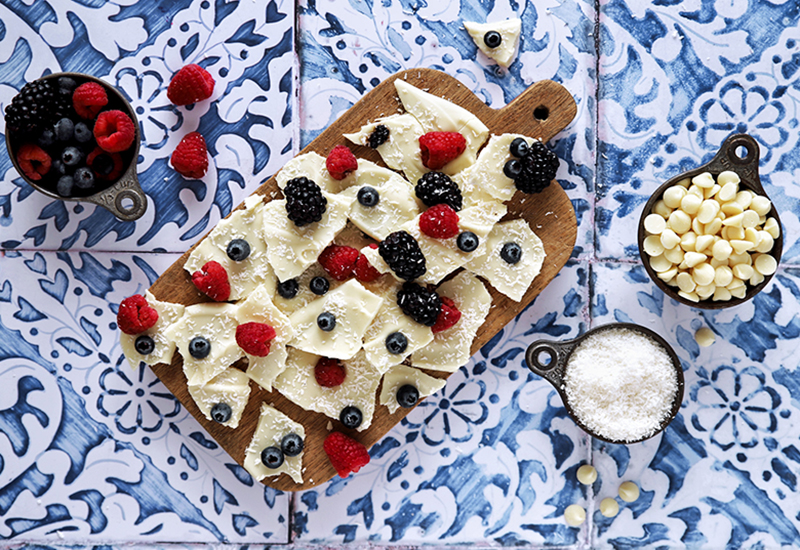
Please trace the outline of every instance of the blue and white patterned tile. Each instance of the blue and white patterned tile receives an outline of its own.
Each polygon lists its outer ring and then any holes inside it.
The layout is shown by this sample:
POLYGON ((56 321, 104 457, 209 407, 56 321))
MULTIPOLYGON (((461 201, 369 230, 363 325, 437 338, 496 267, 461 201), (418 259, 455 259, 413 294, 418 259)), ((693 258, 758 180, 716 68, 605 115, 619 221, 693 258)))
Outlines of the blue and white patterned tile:
POLYGON ((428 398, 371 450, 372 461, 360 472, 345 479, 337 478, 317 489, 298 493, 294 498, 293 534, 295 543, 340 542, 426 544, 578 545, 587 540, 589 530, 569 528, 562 519, 565 507, 575 502, 583 502, 583 489, 574 478, 578 466, 589 460, 589 440, 566 414, 554 389, 525 368, 524 351, 537 338, 559 339, 577 336, 586 327, 588 316, 587 263, 570 263, 525 311, 448 380, 446 387, 428 398))
POLYGON ((594 3, 582 0, 531 2, 495 2, 476 0, 450 0, 432 3, 413 0, 349 2, 301 0, 299 9, 300 69, 301 138, 304 146, 367 92, 393 73, 418 67, 434 68, 452 75, 489 105, 498 108, 508 103, 534 82, 549 79, 559 82, 571 92, 578 106, 576 119, 550 143, 562 162, 556 178, 566 190, 575 208, 579 223, 576 255, 581 258, 593 250, 593 193, 595 157, 595 94, 594 3), (522 34, 518 57, 507 70, 496 65, 479 51, 462 25, 464 21, 501 21, 513 17, 522 18, 522 34))
POLYGON ((177 255, 93 254, 86 252, 7 252, 0 262, 0 384, 4 389, 0 397, 0 515, 4 516, 0 538, 14 543, 123 542, 216 542, 285 543, 288 539, 288 496, 255 483, 211 438, 144 365, 133 370, 122 355, 116 325, 116 310, 121 299, 146 289, 177 255))
POLYGON ((6 153, 0 157, 0 222, 3 248, 78 249, 141 251, 184 251, 294 155, 295 147, 294 3, 290 0, 271 0, 263 2, 233 2, 202 0, 106 3, 97 8, 76 0, 51 3, 10 0, 0 5, 0 19, 4 27, 0 48, 10 54, 0 58, 0 106, 6 106, 24 83, 49 72, 74 71, 95 75, 115 86, 129 99, 138 117, 143 138, 138 164, 139 180, 150 202, 146 214, 136 222, 121 222, 104 209, 87 203, 62 203, 35 192, 19 177, 6 153), (171 76, 184 65, 197 62, 211 73, 217 82, 212 99, 187 107, 173 107, 165 95, 171 76), (169 157, 184 135, 198 130, 207 140, 211 159, 209 173, 201 180, 185 180, 168 165, 169 157))
POLYGON ((644 202, 658 185, 680 173, 710 160, 728 135, 738 132, 750 133, 760 144, 760 178, 779 211, 788 237, 784 245, 784 262, 797 263, 800 249, 797 239, 800 229, 797 178, 800 168, 796 150, 800 143, 800 88, 797 84, 800 68, 800 15, 795 2, 718 2, 701 5, 687 0, 654 4, 617 0, 601 1, 600 18, 601 29, 598 130, 599 146, 596 221, 598 255, 602 258, 630 258, 638 256, 636 243, 632 240, 644 202))
POLYGON ((594 518, 597 547, 631 548, 660 546, 697 548, 794 547, 800 543, 800 519, 796 504, 800 499, 797 475, 800 463, 800 368, 796 352, 800 342, 800 316, 798 312, 800 273, 796 268, 781 268, 771 283, 749 303, 728 310, 706 311, 689 308, 665 297, 640 266, 609 263, 594 264, 592 276, 596 284, 593 306, 593 325, 625 320, 645 325, 663 336, 679 354, 685 372, 685 394, 680 413, 663 434, 641 444, 625 446, 594 443, 593 460, 600 478, 593 486, 595 501, 614 496, 621 481, 632 480, 642 487, 641 497, 631 505, 620 501, 621 513, 609 520, 596 511, 594 518), (712 347, 702 348, 693 339, 697 328, 708 326, 717 337, 712 347))

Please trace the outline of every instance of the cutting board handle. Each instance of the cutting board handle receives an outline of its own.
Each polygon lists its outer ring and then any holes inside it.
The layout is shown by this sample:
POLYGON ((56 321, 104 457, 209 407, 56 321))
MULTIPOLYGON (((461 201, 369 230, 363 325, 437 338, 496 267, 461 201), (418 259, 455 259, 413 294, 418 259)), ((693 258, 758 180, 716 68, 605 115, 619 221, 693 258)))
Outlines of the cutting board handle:
POLYGON ((501 109, 502 117, 502 124, 514 128, 516 132, 537 138, 544 142, 548 141, 568 126, 573 120, 577 112, 576 102, 568 90, 554 81, 546 80, 534 83, 507 106, 501 109))

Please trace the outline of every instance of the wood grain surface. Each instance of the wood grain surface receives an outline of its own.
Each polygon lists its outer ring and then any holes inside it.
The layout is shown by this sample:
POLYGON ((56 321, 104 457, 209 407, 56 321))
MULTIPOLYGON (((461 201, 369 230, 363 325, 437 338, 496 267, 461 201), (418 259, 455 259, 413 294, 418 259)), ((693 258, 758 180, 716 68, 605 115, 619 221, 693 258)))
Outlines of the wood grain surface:
MULTIPOLYGON (((566 89, 553 81, 540 81, 531 86, 510 104, 498 110, 489 107, 455 79, 444 73, 429 69, 412 69, 394 75, 367 94, 301 152, 314 151, 324 156, 337 144, 350 145, 356 156, 383 165, 379 155, 373 149, 349 144, 342 134, 358 131, 361 126, 380 117, 402 112, 402 106, 396 94, 393 80, 400 78, 419 88, 449 100, 471 111, 495 134, 518 133, 548 141, 569 124, 576 114, 575 101, 566 89)), ((285 474, 264 480, 265 484, 280 490, 293 491, 312 488, 337 475, 321 448, 329 425, 360 441, 368 448, 378 441, 411 410, 401 408, 391 415, 383 405, 377 405, 372 425, 363 432, 346 429, 336 420, 300 408, 275 391, 267 392, 251 381, 251 396, 238 428, 234 430, 205 419, 189 395, 180 354, 176 353, 171 365, 159 364, 152 367, 157 376, 219 444, 240 464, 256 426, 261 403, 266 401, 305 426, 306 434, 304 461, 304 483, 296 484, 285 474)), ((541 193, 530 197, 518 192, 509 204, 506 219, 525 218, 543 242, 547 256, 541 271, 519 303, 498 293, 487 284, 493 299, 493 307, 472 345, 472 354, 476 352, 528 305, 556 275, 568 260, 575 244, 577 231, 575 215, 570 201, 560 185, 554 183, 541 193)), ((189 305, 209 301, 193 285, 183 266, 191 249, 171 266, 149 289, 160 300, 189 305)), ((266 198, 281 196, 273 176, 255 192, 266 198)), ((448 377, 449 373, 429 372, 440 378, 448 377)))

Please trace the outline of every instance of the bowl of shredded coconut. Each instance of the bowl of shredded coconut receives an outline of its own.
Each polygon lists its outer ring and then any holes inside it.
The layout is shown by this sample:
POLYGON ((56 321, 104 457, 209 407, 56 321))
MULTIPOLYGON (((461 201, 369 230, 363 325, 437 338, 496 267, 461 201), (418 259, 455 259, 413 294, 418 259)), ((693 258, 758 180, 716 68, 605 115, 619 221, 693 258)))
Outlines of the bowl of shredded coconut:
POLYGON ((679 411, 684 391, 683 371, 678 358, 671 346, 660 336, 647 328, 631 323, 613 323, 594 328, 576 339, 559 342, 541 340, 531 343, 526 353, 527 364, 531 371, 549 381, 559 393, 569 414, 582 429, 595 438, 611 443, 632 444, 651 438, 665 429, 679 411))

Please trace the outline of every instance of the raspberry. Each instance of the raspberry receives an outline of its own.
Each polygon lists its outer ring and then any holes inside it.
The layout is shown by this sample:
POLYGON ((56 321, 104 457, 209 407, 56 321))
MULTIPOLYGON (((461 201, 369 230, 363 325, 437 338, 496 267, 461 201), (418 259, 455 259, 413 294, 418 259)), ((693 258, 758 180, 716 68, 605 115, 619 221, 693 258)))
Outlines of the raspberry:
POLYGON ((336 180, 342 180, 350 173, 358 169, 358 164, 357 159, 347 146, 342 145, 338 145, 331 150, 326 160, 326 167, 331 176, 336 180))
POLYGON ((85 119, 94 119, 108 103, 108 96, 103 86, 95 82, 86 82, 75 89, 72 95, 73 106, 78 115, 85 119))
POLYGON ((124 165, 122 157, 119 153, 108 153, 97 147, 96 147, 86 158, 86 162, 98 178, 108 181, 112 181, 118 179, 122 174, 124 169, 124 165))
POLYGON ((176 148, 171 157, 171 162, 174 169, 184 177, 192 179, 198 179, 203 177, 207 173, 208 165, 208 159, 206 143, 202 135, 197 132, 191 132, 183 138, 176 148))
POLYGON ((432 207, 427 210, 420 216, 419 225, 421 231, 426 235, 433 238, 442 239, 448 239, 456 236, 459 232, 458 223, 459 217, 453 208, 446 204, 440 204, 432 207))
POLYGON ((168 87, 167 94, 169 100, 175 105, 179 106, 191 104, 207 99, 212 95, 215 83, 213 78, 210 73, 198 65, 194 64, 190 64, 179 70, 173 77, 168 87))
POLYGON ((215 261, 210 261, 203 265, 201 269, 192 274, 192 282, 198 289, 215 301, 227 301, 230 294, 230 285, 227 272, 222 265, 215 261))
POLYGON ((141 295, 133 295, 123 300, 120 304, 117 316, 117 325, 123 333, 130 335, 138 334, 147 330, 157 323, 159 317, 158 313, 154 308, 150 307, 145 297, 141 295))
POLYGON ((384 143, 389 139, 390 135, 390 131, 385 125, 379 124, 374 129, 372 133, 368 136, 367 143, 370 148, 375 149, 384 143))
POLYGON ((323 448, 333 466, 340 477, 345 478, 351 473, 356 473, 370 461, 370 456, 365 446, 359 442, 339 432, 332 432, 326 438, 323 445, 323 448))
POLYGON ((426 260, 417 242, 412 235, 402 230, 389 234, 379 245, 379 254, 399 278, 406 280, 412 280, 425 274, 426 270, 426 260))
MULTIPOLYGON (((366 257, 362 254, 360 254, 357 259, 355 265, 355 276, 358 281, 363 282, 370 282, 378 279, 381 275, 381 273, 371 265, 366 257)), ((373 249, 377 249, 379 245, 373 243, 368 246, 373 249)))
POLYGON ((436 292, 427 289, 415 283, 406 282, 397 294, 397 304, 405 314, 409 316, 415 321, 426 326, 433 327, 436 322, 442 308, 442 304, 441 300, 436 292))
POLYGON ((466 141, 463 135, 457 132, 429 132, 420 137, 419 140, 423 165, 431 170, 439 170, 464 152, 466 148, 466 141))
POLYGON ((287 183, 283 191, 286 198, 286 209, 288 217, 295 225, 299 227, 320 221, 326 209, 327 204, 327 200, 322 194, 320 187, 314 182, 305 177, 299 177, 291 180, 287 183))
POLYGON ((17 155, 17 161, 24 175, 31 180, 37 181, 50 171, 52 161, 50 156, 42 149, 36 145, 25 143, 19 149, 17 155))
POLYGON ((115 153, 121 152, 127 150, 133 143, 136 136, 136 129, 132 121, 124 112, 117 110, 110 110, 99 114, 95 123, 93 131, 98 146, 106 152, 115 153))
POLYGON ((348 246, 330 245, 319 256, 318 261, 328 274, 334 279, 338 281, 344 281, 353 275, 359 253, 357 249, 348 246))
POLYGON ((439 172, 428 172, 422 176, 415 186, 415 194, 426 206, 430 207, 440 204, 447 204, 452 207, 454 211, 460 211, 462 207, 462 195, 458 185, 449 178, 446 174, 439 172))
POLYGON ((521 167, 520 173, 515 179, 515 184, 518 189, 525 193, 538 193, 542 191, 550 185, 551 181, 555 178, 559 163, 557 156, 551 151, 540 141, 534 140, 528 149, 527 153, 520 159, 521 167))
POLYGON ((461 313, 454 302, 449 297, 440 297, 441 303, 441 309, 435 323, 431 328, 432 332, 435 333, 441 332, 450 328, 456 324, 461 319, 461 313))
POLYGON ((346 375, 345 368, 338 359, 323 358, 319 359, 314 368, 314 375, 316 380, 319 385, 327 388, 339 386, 343 383, 346 375))
POLYGON ((264 323, 253 322, 249 322, 237 326, 235 337, 237 343, 243 351, 250 355, 258 357, 264 357, 269 354, 271 341, 275 338, 276 332, 272 326, 264 323))

